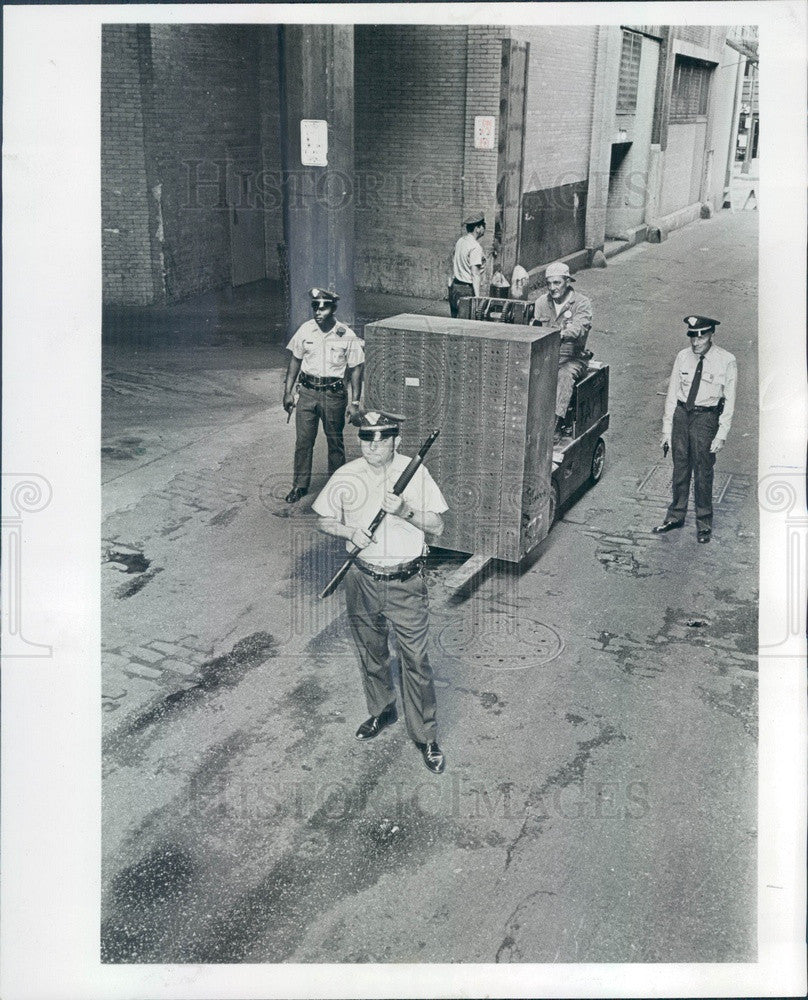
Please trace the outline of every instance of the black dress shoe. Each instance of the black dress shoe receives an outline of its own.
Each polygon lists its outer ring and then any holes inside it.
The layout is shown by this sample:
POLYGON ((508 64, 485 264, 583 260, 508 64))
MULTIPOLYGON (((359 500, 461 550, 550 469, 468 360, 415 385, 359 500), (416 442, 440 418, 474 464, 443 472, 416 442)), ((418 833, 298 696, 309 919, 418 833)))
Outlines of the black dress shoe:
POLYGON ((419 743, 416 744, 421 751, 425 765, 432 773, 439 774, 443 772, 445 768, 445 756, 436 742, 430 742, 425 744, 419 743))
POLYGON ((711 530, 699 530, 697 534, 697 539, 698 543, 703 544, 709 543, 711 539, 711 530))
POLYGON ((360 725, 355 734, 355 738, 360 741, 365 741, 376 737, 382 730, 396 722, 398 717, 395 703, 390 703, 379 716, 372 716, 360 725))
POLYGON ((682 521, 667 521, 652 528, 652 532, 659 534, 668 532, 675 529, 682 528, 685 523, 682 521))
POLYGON ((285 496, 285 502, 292 504, 298 502, 302 497, 306 495, 308 491, 307 488, 294 488, 285 496))

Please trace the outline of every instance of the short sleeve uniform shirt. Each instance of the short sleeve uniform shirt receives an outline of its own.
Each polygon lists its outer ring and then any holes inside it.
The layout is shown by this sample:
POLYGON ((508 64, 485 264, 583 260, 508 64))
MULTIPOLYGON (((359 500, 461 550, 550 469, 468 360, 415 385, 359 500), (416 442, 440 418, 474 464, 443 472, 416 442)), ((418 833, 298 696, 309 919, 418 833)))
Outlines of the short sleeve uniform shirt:
POLYGON ((481 245, 470 232, 457 241, 454 252, 453 263, 453 276, 457 281, 472 284, 472 266, 481 266, 485 264, 486 258, 481 245))
MULTIPOLYGON (((378 472, 370 467, 363 457, 345 464, 333 475, 312 505, 314 511, 321 517, 333 518, 351 527, 367 528, 381 507, 385 492, 391 489, 410 461, 409 457, 396 453, 390 465, 378 472)), ((399 517, 387 515, 376 532, 374 539, 360 554, 362 561, 382 566, 393 565, 419 558, 425 550, 425 534, 420 528, 399 517)), ((449 510, 444 497, 425 466, 421 465, 401 495, 413 509, 441 514, 449 510)), ((346 540, 346 549, 350 551, 353 547, 350 540, 346 540)))
POLYGON ((301 363, 301 371, 313 377, 326 378, 332 377, 336 379, 344 377, 347 368, 352 368, 364 362, 364 343, 351 328, 339 323, 326 333, 322 331, 315 320, 311 319, 301 325, 288 343, 287 348, 301 363))

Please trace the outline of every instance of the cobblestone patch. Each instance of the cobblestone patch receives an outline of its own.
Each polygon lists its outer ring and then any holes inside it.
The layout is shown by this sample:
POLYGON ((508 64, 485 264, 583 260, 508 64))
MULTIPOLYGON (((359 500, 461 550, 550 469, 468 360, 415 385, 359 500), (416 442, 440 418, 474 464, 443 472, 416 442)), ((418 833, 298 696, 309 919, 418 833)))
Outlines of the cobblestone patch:
POLYGON ((588 536, 597 540, 598 544, 595 555, 598 560, 607 571, 626 574, 636 578, 642 578, 658 575, 663 569, 657 556, 658 546, 654 546, 655 539, 646 531, 630 531, 621 534, 610 529, 602 530, 590 527, 584 530, 588 536))
POLYGON ((115 712, 134 689, 135 678, 141 690, 143 682, 150 682, 149 694, 166 686, 174 688, 179 680, 197 679, 200 675, 200 668, 213 656, 213 646, 203 644, 197 636, 186 636, 176 640, 153 640, 131 649, 102 649, 102 660, 104 677, 102 695, 103 708, 105 712, 115 712))
POLYGON ((141 522, 143 513, 147 510, 149 522, 155 525, 155 534, 165 537, 171 536, 195 519, 203 518, 210 526, 223 527, 231 523, 244 506, 255 489, 243 481, 237 483, 220 468, 180 472, 160 489, 143 498, 134 508, 108 515, 103 524, 110 548, 119 548, 114 538, 127 535, 133 518, 141 522))

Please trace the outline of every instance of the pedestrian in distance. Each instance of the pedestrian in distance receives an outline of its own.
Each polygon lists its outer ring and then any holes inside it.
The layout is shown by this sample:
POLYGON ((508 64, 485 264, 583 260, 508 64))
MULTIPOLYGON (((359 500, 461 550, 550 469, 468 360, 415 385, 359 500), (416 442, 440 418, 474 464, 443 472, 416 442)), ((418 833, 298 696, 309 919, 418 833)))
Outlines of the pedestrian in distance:
POLYGON ((365 696, 370 717, 359 726, 354 737, 363 742, 372 739, 399 719, 389 660, 388 627, 393 629, 399 653, 402 701, 407 729, 430 771, 439 775, 445 768, 445 757, 437 742, 436 701, 433 674, 427 651, 428 625, 428 597, 424 571, 427 534, 438 537, 443 529, 442 515, 448 508, 441 491, 422 463, 399 496, 392 489, 411 460, 398 452, 401 416, 372 410, 360 418, 358 429, 361 457, 343 466, 332 476, 311 507, 319 516, 318 528, 325 533, 346 539, 346 550, 362 550, 345 575, 346 610, 352 636, 358 652, 365 696), (381 508, 387 513, 372 536, 366 531, 381 508))
POLYGON ((484 215, 480 212, 474 212, 464 220, 465 234, 456 241, 453 257, 453 278, 449 288, 450 315, 454 318, 458 317, 459 299, 470 296, 480 297, 486 260, 486 256, 479 241, 485 233, 486 227, 484 215))
POLYGON ((573 288, 574 279, 567 264, 558 260, 548 265, 545 271, 545 280, 548 291, 539 297, 534 308, 534 325, 558 329, 561 336, 555 412, 556 416, 554 441, 557 445, 562 438, 566 415, 572 396, 575 383, 587 371, 587 358, 592 356, 586 350, 586 344, 592 323, 592 308, 590 300, 573 288))
POLYGON ((665 403, 661 446, 665 455, 671 448, 673 460, 672 499, 663 523, 651 529, 658 535, 684 526, 688 504, 691 476, 693 477, 697 539, 699 543, 708 543, 711 539, 713 516, 712 496, 714 467, 717 453, 723 447, 730 429, 735 405, 737 374, 736 358, 730 353, 712 342, 719 321, 703 316, 691 315, 685 318, 690 345, 677 354, 671 374, 665 403))
POLYGON ((358 420, 364 363, 364 343, 351 328, 336 321, 335 313, 339 296, 333 292, 312 287, 310 294, 314 317, 300 326, 287 345, 290 355, 285 381, 283 406, 288 415, 296 409, 296 440, 292 489, 285 497, 286 503, 295 503, 307 494, 310 484, 313 450, 320 421, 327 439, 329 476, 345 463, 343 434, 347 411, 349 419, 358 420), (299 380, 299 397, 295 404, 294 387, 299 380))

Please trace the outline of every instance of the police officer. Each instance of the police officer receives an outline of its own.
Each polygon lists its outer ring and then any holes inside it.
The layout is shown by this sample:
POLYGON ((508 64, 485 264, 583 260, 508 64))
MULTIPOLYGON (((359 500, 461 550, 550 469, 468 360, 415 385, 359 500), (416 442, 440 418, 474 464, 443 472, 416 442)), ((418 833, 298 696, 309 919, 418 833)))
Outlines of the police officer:
POLYGON ((555 444, 559 442, 576 380, 580 378, 587 366, 584 353, 592 322, 592 308, 590 300, 582 294, 575 291, 572 284, 575 280, 565 262, 557 261, 548 265, 545 271, 545 280, 548 290, 537 299, 534 309, 534 324, 559 329, 561 337, 556 402, 555 444))
POLYGON ((485 233, 486 225, 484 215, 479 211, 468 216, 464 221, 466 232, 456 243, 453 256, 453 279, 449 287, 450 312, 452 317, 457 317, 460 298, 471 296, 479 297, 481 293, 482 278, 485 270, 486 256, 479 241, 485 233))
POLYGON ((425 532, 437 536, 443 531, 442 515, 448 508, 440 490, 422 463, 400 497, 392 489, 411 459, 397 452, 401 417, 373 410, 361 416, 358 431, 362 456, 338 469, 315 500, 312 508, 320 517, 318 527, 325 533, 344 538, 349 552, 357 547, 362 551, 345 576, 346 608, 351 631, 359 654, 364 689, 370 717, 360 725, 354 737, 363 742, 374 738, 385 728, 397 721, 396 696, 389 667, 388 624, 395 634, 401 667, 402 700, 408 733, 420 750, 427 769, 439 775, 445 768, 445 758, 437 742, 436 702, 432 671, 427 652, 428 600, 423 568, 426 553, 425 532), (381 508, 388 512, 372 537, 366 529, 381 508))
POLYGON ((296 441, 292 490, 285 497, 286 503, 294 503, 307 493, 310 483, 313 450, 319 422, 323 425, 328 447, 328 466, 330 475, 345 463, 343 435, 347 407, 349 418, 356 419, 360 410, 359 401, 364 363, 364 342, 347 326, 337 323, 334 315, 339 296, 330 291, 312 287, 310 294, 314 317, 300 326, 287 345, 290 355, 286 376, 283 405, 288 414, 295 406, 293 391, 297 379, 300 384, 296 413, 296 441))
POLYGON ((737 370, 736 359, 732 354, 711 342, 719 321, 704 316, 690 315, 684 319, 691 345, 678 353, 673 366, 664 409, 662 443, 664 453, 672 447, 673 462, 672 499, 663 523, 652 529, 655 534, 664 533, 683 526, 686 514, 692 473, 694 478, 694 491, 697 537, 699 543, 708 543, 711 537, 713 512, 712 503, 713 470, 716 453, 722 448, 730 429, 735 405, 737 370))

